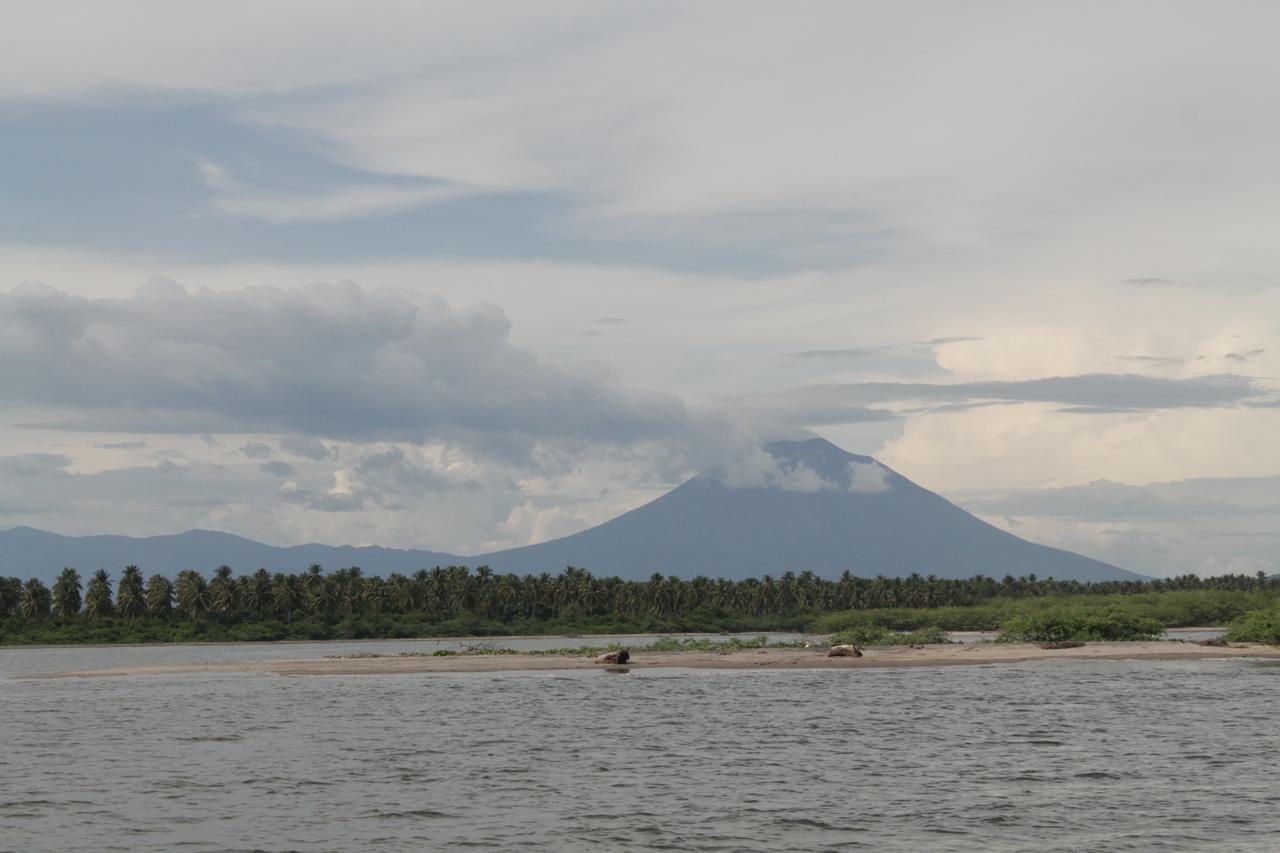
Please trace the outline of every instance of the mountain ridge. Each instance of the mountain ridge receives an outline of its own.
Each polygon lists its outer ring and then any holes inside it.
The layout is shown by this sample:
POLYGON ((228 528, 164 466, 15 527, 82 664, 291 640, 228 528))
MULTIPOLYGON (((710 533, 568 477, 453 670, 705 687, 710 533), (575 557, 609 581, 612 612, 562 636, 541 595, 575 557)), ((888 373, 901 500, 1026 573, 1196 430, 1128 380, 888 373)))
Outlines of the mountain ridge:
POLYGON ((328 568, 359 565, 370 574, 407 573, 440 565, 488 565, 495 571, 520 573, 559 572, 570 564, 597 574, 643 579, 654 573, 736 579, 807 570, 831 578, 846 570, 860 576, 903 576, 916 572, 945 578, 1036 574, 1060 579, 1097 580, 1138 579, 1142 576, 1091 558, 1029 542, 988 524, 869 457, 846 452, 823 439, 772 443, 741 467, 697 476, 656 499, 593 528, 543 543, 468 557, 427 550, 312 543, 275 547, 229 533, 199 529, 153 537, 105 535, 69 537, 24 526, 0 532, 0 573, 51 580, 65 564, 88 572, 101 566, 114 570, 135 562, 147 572, 171 573, 191 567, 205 572, 225 563, 245 574, 260 567, 295 573, 316 562, 328 568))

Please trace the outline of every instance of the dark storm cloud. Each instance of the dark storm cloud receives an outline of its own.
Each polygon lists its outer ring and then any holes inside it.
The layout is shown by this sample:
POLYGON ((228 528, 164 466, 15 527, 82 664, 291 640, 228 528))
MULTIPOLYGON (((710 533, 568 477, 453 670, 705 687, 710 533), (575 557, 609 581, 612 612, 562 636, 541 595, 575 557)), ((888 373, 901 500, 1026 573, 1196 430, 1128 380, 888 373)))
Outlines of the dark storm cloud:
MULTIPOLYGON (((45 426, 146 432, 285 432, 310 437, 410 440, 461 436, 474 443, 521 447, 534 439, 619 442, 678 437, 694 427, 678 396, 625 390, 610 374, 550 366, 508 340, 509 322, 501 309, 488 303, 457 311, 439 299, 415 306, 402 292, 367 291, 351 283, 291 289, 253 288, 233 292, 187 291, 175 283, 157 280, 125 299, 86 299, 34 284, 0 296, 0 401, 47 407, 65 413, 45 426)), ((304 455, 319 453, 317 445, 306 445, 304 455)))

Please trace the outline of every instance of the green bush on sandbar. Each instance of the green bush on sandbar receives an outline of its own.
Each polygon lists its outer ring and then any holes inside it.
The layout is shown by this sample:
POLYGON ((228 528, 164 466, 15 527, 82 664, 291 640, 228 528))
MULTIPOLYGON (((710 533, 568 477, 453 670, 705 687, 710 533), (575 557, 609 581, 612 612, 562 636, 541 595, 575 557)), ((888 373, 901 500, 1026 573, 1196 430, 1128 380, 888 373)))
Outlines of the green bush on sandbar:
POLYGON ((1055 609, 1010 617, 1001 626, 1000 640, 1013 642, 1100 641, 1128 641, 1153 639, 1163 634, 1164 626, 1160 621, 1150 617, 1140 616, 1117 607, 1096 610, 1072 609, 1055 609))
POLYGON ((1230 624, 1225 640, 1237 642, 1254 642, 1280 646, 1280 608, 1274 609, 1249 611, 1230 624))

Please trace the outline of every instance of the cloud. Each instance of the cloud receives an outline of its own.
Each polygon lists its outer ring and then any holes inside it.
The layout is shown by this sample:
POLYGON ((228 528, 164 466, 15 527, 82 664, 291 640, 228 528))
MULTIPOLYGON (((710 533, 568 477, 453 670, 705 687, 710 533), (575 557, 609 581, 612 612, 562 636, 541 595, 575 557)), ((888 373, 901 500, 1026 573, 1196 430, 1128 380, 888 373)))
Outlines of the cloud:
POLYGON ((882 492, 889 489, 888 477, 889 473, 888 469, 878 463, 863 463, 854 461, 849 464, 850 481, 846 490, 853 493, 870 494, 882 492))
POLYGON ((0 457, 0 472, 11 477, 26 477, 46 475, 63 475, 71 464, 71 459, 63 454, 38 452, 0 457))
POLYGON ((815 492, 841 489, 840 485, 827 479, 803 462, 792 462, 775 457, 761 448, 756 448, 744 454, 716 473, 717 478, 730 488, 771 488, 797 492, 815 492))
POLYGON ((297 472, 293 465, 283 461, 274 460, 258 465, 259 469, 266 473, 281 477, 294 476, 297 472))
POLYGON ((848 348, 841 349, 807 350, 788 354, 789 357, 799 359, 840 359, 865 358, 875 353, 876 348, 848 348))
POLYGON ((783 422, 812 425, 871 421, 896 417, 892 410, 872 407, 911 401, 937 401, 941 412, 983 403, 1060 403, 1069 407, 1062 410, 1078 413, 1107 413, 1179 408, 1221 407, 1243 404, 1267 391, 1254 379, 1232 375, 1218 375, 1181 379, 1173 379, 1127 374, 1090 374, 1026 380, 947 383, 919 383, 885 382, 815 384, 772 394, 745 395, 736 400, 747 408, 769 413, 783 422))
POLYGON ((713 476, 730 488, 769 488, 798 492, 843 491, 861 494, 873 494, 889 490, 889 470, 877 462, 851 461, 845 471, 836 471, 829 477, 811 467, 807 462, 774 455, 761 448, 752 448, 713 472, 713 476))
POLYGON ((987 515, 1031 516, 1069 518, 1090 521, 1147 521, 1155 519, 1167 521, 1258 515, 1280 516, 1280 476, 1261 477, 1201 478, 1153 483, 1141 486, 1099 479, 1084 485, 1038 490, 1016 490, 996 495, 957 496, 967 510, 987 515))
POLYGON ((907 349, 922 353, 931 353, 938 347, 954 343, 982 341, 986 338, 975 336, 950 336, 917 341, 912 341, 862 348, 825 349, 806 350, 787 354, 791 358, 805 360, 826 360, 861 359, 881 353, 907 349))
POLYGON ((143 432, 283 432, 317 438, 424 440, 439 436, 525 455, 533 441, 628 442, 659 438, 677 440, 697 428, 681 400, 670 393, 631 391, 601 369, 553 366, 509 342, 510 325, 502 309, 487 303, 456 310, 438 297, 413 302, 402 291, 367 291, 354 284, 321 284, 293 289, 253 288, 230 292, 188 291, 169 280, 154 280, 131 298, 88 299, 29 284, 0 297, 0 400, 62 413, 46 422, 51 427, 143 432))
POLYGON ((272 454, 272 448, 266 444, 259 442, 248 443, 241 447, 241 451, 246 457, 253 458, 269 458, 272 454))
POLYGON ((435 182, 424 185, 419 179, 396 183, 358 183, 308 190, 271 189, 247 184, 234 178, 223 168, 208 161, 199 161, 199 167, 205 186, 215 194, 211 202, 214 210, 228 216, 262 221, 273 224, 354 219, 397 213, 426 204, 440 203, 459 197, 460 189, 435 182))
POLYGON ((148 445, 146 441, 119 441, 117 442, 103 442, 95 443, 94 447, 100 449, 133 450, 146 448, 148 445))
POLYGON ((1142 363, 1145 363, 1160 367, 1170 367, 1179 365, 1185 362, 1184 358, 1157 356, 1137 355, 1120 355, 1116 357, 1120 360, 1142 363))
POLYGON ((1171 576, 1192 572, 1207 576, 1280 565, 1280 475, 1255 477, 1203 477, 1135 485, 1100 479, 1083 485, 1048 489, 978 490, 946 494, 964 508, 1034 541, 1072 550, 1156 576, 1171 576))
POLYGON ((301 457, 318 461, 332 457, 332 451, 323 441, 306 435, 289 435, 281 438, 278 443, 282 451, 301 457))
MULTIPOLYGON (((73 534, 120 533, 139 535, 170 533, 200 525, 208 526, 208 512, 224 506, 255 501, 255 495, 268 494, 274 482, 263 477, 254 466, 223 466, 206 464, 178 465, 168 461, 150 465, 118 468, 92 473, 80 473, 70 469, 71 460, 61 454, 32 454, 0 458, 0 515, 9 523, 22 523, 73 534)), ((259 514, 266 508, 259 504, 259 514)))
POLYGON ((376 450, 364 456, 354 465, 349 473, 364 489, 381 494, 417 494, 455 489, 478 489, 480 484, 466 475, 451 474, 448 470, 413 460, 402 446, 392 446, 384 450, 376 450))
POLYGON ((365 509, 365 499, 361 496, 344 492, 318 492, 302 488, 292 481, 282 484, 276 496, 283 503, 294 504, 310 510, 331 513, 354 512, 365 509))
POLYGON ((1153 277, 1138 277, 1125 279, 1125 283, 1141 286, 1152 287, 1166 287, 1174 285, 1174 281, 1165 278, 1153 277))

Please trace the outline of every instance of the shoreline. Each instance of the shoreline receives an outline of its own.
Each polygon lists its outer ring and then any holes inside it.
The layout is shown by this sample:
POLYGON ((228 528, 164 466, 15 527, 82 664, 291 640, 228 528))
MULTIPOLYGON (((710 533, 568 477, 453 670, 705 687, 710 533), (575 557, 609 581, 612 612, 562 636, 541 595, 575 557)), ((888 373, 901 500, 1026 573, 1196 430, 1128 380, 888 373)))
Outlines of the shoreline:
POLYGON ((446 673, 481 673, 570 670, 596 670, 614 672, 671 668, 736 670, 751 669, 845 669, 983 665, 1048 660, 1177 660, 1247 658, 1280 659, 1280 647, 1244 643, 1227 647, 1207 647, 1173 641, 1141 641, 1137 642, 1098 642, 1072 649, 1042 649, 1033 644, 962 644, 914 647, 904 646, 865 648, 861 658, 828 657, 823 649, 745 649, 714 651, 640 652, 625 666, 605 666, 584 655, 472 655, 350 657, 221 662, 197 664, 157 665, 23 675, 23 680, 227 673, 297 676, 382 675, 446 673))
MULTIPOLYGON (((626 637, 715 638, 764 635, 771 638, 777 636, 826 637, 831 636, 820 632, 743 630, 733 631, 613 633, 485 635, 331 639, 243 640, 225 640, 135 643, 52 643, 0 645, 0 653, 9 651, 50 650, 81 648, 95 649, 136 648, 218 647, 247 645, 264 646, 339 644, 454 642, 499 642, 509 640, 536 640, 551 639, 588 640, 604 638, 626 637)), ((1165 630, 1168 634, 1211 632, 1227 632, 1226 626, 1171 627, 1165 630)), ((999 632, 993 630, 942 631, 947 636, 983 636, 999 632)))

